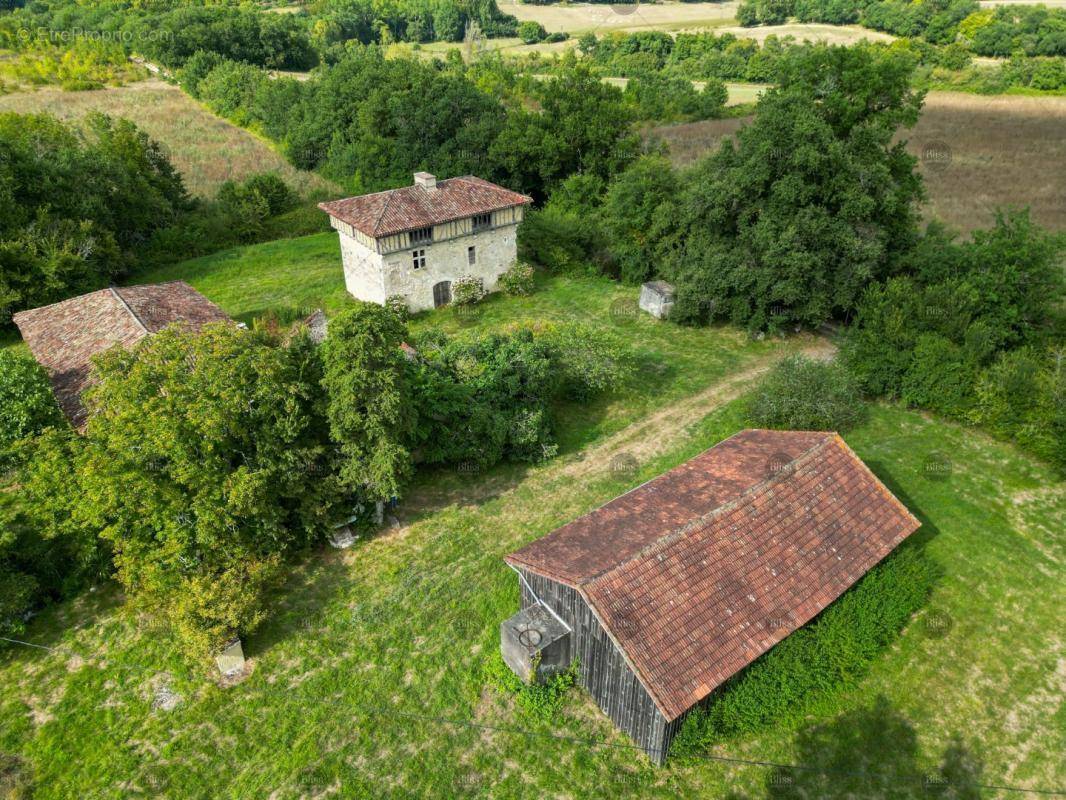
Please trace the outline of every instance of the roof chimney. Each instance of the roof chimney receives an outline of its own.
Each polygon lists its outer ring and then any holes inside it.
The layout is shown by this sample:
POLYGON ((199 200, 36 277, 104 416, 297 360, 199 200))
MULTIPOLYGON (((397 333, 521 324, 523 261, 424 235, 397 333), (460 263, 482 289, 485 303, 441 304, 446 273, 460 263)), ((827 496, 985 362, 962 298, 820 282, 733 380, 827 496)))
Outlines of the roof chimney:
POLYGON ((416 172, 414 175, 414 183, 429 192, 434 192, 437 188, 437 182, 435 176, 426 172, 416 172))

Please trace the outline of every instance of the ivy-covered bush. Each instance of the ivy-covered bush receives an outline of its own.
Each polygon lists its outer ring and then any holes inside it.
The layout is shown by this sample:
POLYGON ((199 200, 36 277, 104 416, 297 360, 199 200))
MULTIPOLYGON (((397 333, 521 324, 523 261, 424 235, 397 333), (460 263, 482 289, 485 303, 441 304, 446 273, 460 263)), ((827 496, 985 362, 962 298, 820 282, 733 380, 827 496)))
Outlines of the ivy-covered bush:
POLYGON ((840 363, 814 360, 801 355, 786 358, 775 366, 754 392, 749 400, 748 421, 755 427, 782 429, 846 431, 862 420, 865 414, 865 406, 855 379, 840 363))
POLYGON ((681 756, 698 755, 725 738, 751 732, 769 724, 777 726, 799 719, 815 705, 855 685, 874 659, 893 641, 927 599, 938 573, 935 563, 917 545, 905 544, 866 575, 813 621, 789 636, 729 681, 686 718, 670 749, 672 754, 681 756))

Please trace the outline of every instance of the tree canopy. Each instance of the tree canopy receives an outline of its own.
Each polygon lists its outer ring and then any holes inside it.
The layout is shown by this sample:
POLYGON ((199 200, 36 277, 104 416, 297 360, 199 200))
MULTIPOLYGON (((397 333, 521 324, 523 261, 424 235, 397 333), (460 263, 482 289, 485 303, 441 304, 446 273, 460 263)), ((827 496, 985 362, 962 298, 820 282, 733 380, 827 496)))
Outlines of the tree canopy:
POLYGON ((799 323, 810 326, 850 314, 867 284, 890 274, 896 254, 908 250, 917 234, 917 203, 922 197, 922 185, 902 142, 892 143, 899 128, 916 122, 923 98, 908 85, 913 63, 906 55, 887 53, 865 46, 847 48, 822 46, 796 53, 781 71, 781 84, 762 97, 753 120, 715 154, 686 175, 676 202, 661 206, 657 224, 662 272, 678 286, 677 319, 723 318, 758 329, 799 323))

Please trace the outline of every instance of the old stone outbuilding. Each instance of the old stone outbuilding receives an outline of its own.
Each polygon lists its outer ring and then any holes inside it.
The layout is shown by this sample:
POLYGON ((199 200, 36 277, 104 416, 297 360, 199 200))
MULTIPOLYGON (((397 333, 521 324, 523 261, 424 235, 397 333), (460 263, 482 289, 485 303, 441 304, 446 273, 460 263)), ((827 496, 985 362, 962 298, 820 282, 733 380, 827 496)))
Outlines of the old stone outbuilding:
POLYGON ((91 358, 117 344, 129 348, 145 337, 173 323, 182 323, 195 330, 209 323, 232 321, 221 309, 185 282, 173 281, 159 284, 107 288, 45 306, 16 313, 13 318, 32 354, 47 370, 59 405, 75 428, 82 429, 87 421, 87 413, 81 401, 81 393, 92 383, 91 358))

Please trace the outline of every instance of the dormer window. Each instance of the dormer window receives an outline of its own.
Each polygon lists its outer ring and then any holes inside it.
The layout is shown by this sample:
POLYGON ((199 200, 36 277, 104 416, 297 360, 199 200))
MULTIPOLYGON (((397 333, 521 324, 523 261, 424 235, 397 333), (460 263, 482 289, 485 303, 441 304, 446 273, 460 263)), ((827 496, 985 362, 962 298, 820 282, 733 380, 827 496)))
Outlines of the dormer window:
POLYGON ((473 231, 476 232, 489 229, 492 225, 492 214, 491 213, 477 214, 473 216, 473 231))
POLYGON ((433 235, 433 227, 426 227, 424 228, 416 229, 409 232, 409 238, 412 245, 432 242, 433 235))

